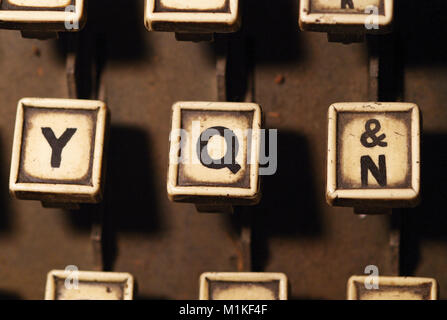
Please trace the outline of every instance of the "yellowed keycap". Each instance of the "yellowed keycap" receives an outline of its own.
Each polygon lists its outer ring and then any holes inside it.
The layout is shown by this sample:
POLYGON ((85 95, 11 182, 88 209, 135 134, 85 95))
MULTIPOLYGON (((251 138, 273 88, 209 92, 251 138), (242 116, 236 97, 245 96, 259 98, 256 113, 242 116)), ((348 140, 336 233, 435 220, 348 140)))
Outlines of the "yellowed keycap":
POLYGON ((145 0, 146 5, 145 14, 145 23, 147 28, 151 31, 169 31, 181 33, 224 33, 237 31, 240 25, 239 0, 145 0))
POLYGON ((103 163, 105 136, 107 121, 107 107, 102 101, 58 99, 25 98, 19 101, 17 112, 12 155, 10 178, 10 192, 19 199, 39 200, 43 202, 74 203, 95 203, 100 201, 102 197, 103 175, 103 163))
POLYGON ((22 30, 23 34, 43 34, 55 32, 70 32, 79 31, 84 26, 86 17, 84 4, 84 0, 4 0, 0 2, 0 28, 15 29, 22 30))
POLYGON ((348 300, 437 300, 437 283, 435 279, 428 278, 406 277, 391 277, 379 276, 375 278, 368 276, 353 276, 349 279, 347 289, 348 291, 347 296, 348 300))
POLYGON ((376 207, 387 208, 413 206, 418 203, 420 191, 420 119, 418 106, 411 103, 365 103, 334 103, 329 109, 327 175, 327 200, 329 204, 339 206, 351 206, 356 208, 367 207, 376 207))
POLYGON ((31 7, 48 8, 65 7, 71 4, 73 0, 7 0, 5 1, 11 5, 19 7, 31 7))
POLYGON ((134 280, 132 275, 128 273, 106 272, 78 271, 76 270, 53 270, 48 273, 45 292, 45 300, 133 300, 133 292, 134 280))
POLYGON ((169 198, 174 201, 198 203, 245 204, 254 204, 258 202, 260 197, 259 182, 259 162, 261 119, 261 110, 259 105, 251 103, 197 102, 178 102, 173 107, 170 158, 167 186, 169 198))
POLYGON ((390 31, 391 26, 393 19, 393 0, 302 0, 300 3, 300 10, 299 23, 302 30, 335 33, 385 33, 390 31))
POLYGON ((285 274, 281 273, 264 273, 250 272, 240 273, 236 272, 230 273, 203 273, 200 278, 200 300, 287 300, 287 278, 285 274))

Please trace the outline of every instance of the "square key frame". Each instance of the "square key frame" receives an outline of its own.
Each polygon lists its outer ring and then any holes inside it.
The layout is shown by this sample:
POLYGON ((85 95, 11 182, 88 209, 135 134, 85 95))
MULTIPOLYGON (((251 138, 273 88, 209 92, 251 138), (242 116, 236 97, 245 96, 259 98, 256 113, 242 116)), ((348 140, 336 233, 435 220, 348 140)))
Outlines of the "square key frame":
POLYGON ((45 300, 133 300, 134 280, 132 275, 128 273, 110 272, 82 271, 72 270, 74 271, 58 270, 53 270, 48 273, 47 278, 45 292, 45 300))
MULTIPOLYGON (((205 102, 178 102, 173 106, 170 157, 167 185, 168 195, 171 201, 187 202, 206 205, 252 205, 258 203, 260 199, 259 160, 262 118, 260 105, 252 103, 205 102), (197 155, 197 144, 205 132, 216 127, 225 127, 229 133, 234 133, 239 148, 234 154, 233 163, 239 167, 235 171, 229 166, 223 166, 219 168, 212 168, 204 164, 197 155), (179 133, 186 134, 186 141, 179 133)), ((205 143, 206 148, 209 148, 209 143, 205 143)), ((219 144, 218 152, 222 150, 219 144)), ((221 159, 224 164, 223 153, 221 159)))
POLYGON ((91 100, 24 98, 19 101, 17 111, 13 145, 9 186, 11 194, 18 199, 33 200, 39 200, 45 203, 99 203, 102 198, 104 162, 104 149, 108 119, 108 111, 104 102, 91 100))
POLYGON ((240 13, 239 0, 213 0, 209 1, 203 0, 188 0, 180 2, 175 0, 145 0, 145 25, 149 31, 166 31, 175 32, 180 35, 197 34, 211 35, 215 33, 225 33, 234 32, 238 30, 240 26, 240 13))
POLYGON ((376 277, 378 288, 372 287, 374 283, 374 277, 370 276, 353 276, 348 280, 347 291, 347 299, 350 300, 437 300, 437 283, 435 279, 429 278, 407 277, 400 277, 380 276, 376 277), (367 284, 371 286, 368 290, 365 284, 367 284))
POLYGON ((327 169, 327 184, 326 197, 329 204, 336 206, 350 206, 356 208, 395 208, 413 206, 419 204, 420 188, 420 115, 418 106, 411 103, 396 103, 353 102, 349 103, 336 103, 330 106, 328 114, 328 146, 327 169), (367 127, 373 131, 367 132, 367 127))
POLYGON ((42 33, 79 31, 85 25, 86 16, 84 0, 4 0, 0 2, 0 28, 20 30, 27 32, 42 32, 42 33))
POLYGON ((393 20, 394 4, 394 0, 348 0, 344 1, 340 0, 300 0, 299 23, 301 30, 306 31, 328 32, 330 41, 343 42, 346 34, 360 34, 373 33, 377 34, 390 32, 393 20), (366 28, 366 23, 377 24, 369 29, 366 28), (375 12, 378 16, 372 16, 375 12))
POLYGON ((207 272, 200 275, 200 300, 287 300, 287 276, 282 273, 245 272, 244 272, 207 272))

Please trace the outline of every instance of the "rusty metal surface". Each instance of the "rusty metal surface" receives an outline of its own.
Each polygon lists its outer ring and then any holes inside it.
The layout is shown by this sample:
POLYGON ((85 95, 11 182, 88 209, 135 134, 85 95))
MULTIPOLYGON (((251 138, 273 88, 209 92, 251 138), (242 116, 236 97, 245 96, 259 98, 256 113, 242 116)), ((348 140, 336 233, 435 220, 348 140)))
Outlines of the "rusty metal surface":
MULTIPOLYGON (((166 191, 171 105, 178 100, 216 101, 217 97, 216 60, 219 45, 177 42, 173 33, 148 33, 143 27, 143 1, 98 1, 90 9, 86 32, 102 34, 105 45, 103 81, 107 87, 107 100, 112 116, 108 164, 105 212, 106 233, 105 246, 106 270, 131 272, 137 281, 138 299, 197 299, 199 290, 199 274, 208 271, 237 271, 241 248, 237 236, 240 222, 236 216, 198 214, 193 205, 169 203, 166 191)), ((255 67, 255 100, 263 107, 267 127, 278 129, 278 172, 262 180, 263 198, 260 205, 242 210, 252 215, 252 266, 255 271, 285 272, 289 278, 291 299, 345 299, 348 276, 362 274, 366 265, 377 265, 382 275, 395 273, 395 248, 388 246, 393 225, 390 216, 371 216, 361 219, 348 208, 331 208, 325 202, 327 109, 332 102, 368 100, 368 46, 364 44, 341 45, 327 42, 326 34, 298 32, 296 0, 270 1, 246 1, 243 34, 249 37, 254 45, 255 67)), ((21 39, 19 32, 0 30, 0 298, 43 299, 46 272, 74 264, 83 270, 94 269, 95 263, 90 237, 92 212, 88 207, 78 211, 42 208, 39 202, 12 200, 8 194, 8 179, 16 106, 21 97, 68 97, 65 71, 66 39, 43 41, 21 39)), ((443 288, 447 286, 447 256, 444 179, 445 149, 447 145, 447 66, 445 60, 447 55, 431 25, 446 31, 439 9, 415 10, 417 1, 399 1, 399 47, 396 72, 388 76, 382 96, 390 99, 403 96, 405 100, 419 104, 424 117, 423 158, 423 202, 420 207, 402 212, 401 273, 408 275, 435 277, 443 288), (423 23, 411 25, 416 13, 423 23)), ((235 99, 244 99, 240 75, 234 72, 228 85, 235 99)), ((447 8, 443 1, 433 1, 435 6, 447 8)), ((231 40, 237 45, 240 33, 231 40)))

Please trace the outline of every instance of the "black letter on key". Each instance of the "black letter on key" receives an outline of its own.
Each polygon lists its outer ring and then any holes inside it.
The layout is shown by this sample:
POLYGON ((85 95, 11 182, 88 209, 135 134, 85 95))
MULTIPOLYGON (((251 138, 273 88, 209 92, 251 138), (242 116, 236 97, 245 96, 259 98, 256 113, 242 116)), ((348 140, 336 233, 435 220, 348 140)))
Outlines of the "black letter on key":
POLYGON ((206 167, 213 169, 217 169, 228 168, 234 175, 241 169, 240 165, 236 163, 236 158, 239 148, 239 144, 238 139, 234 132, 226 127, 217 126, 209 128, 202 132, 198 141, 197 146, 197 155, 201 163, 206 167), (227 151, 224 157, 220 159, 215 160, 211 158, 208 152, 207 147, 209 141, 214 135, 219 135, 225 138, 225 140, 227 147, 227 151))
POLYGON ((354 9, 354 7, 353 0, 341 0, 341 9, 345 9, 347 5, 350 9, 354 9))
POLYGON ((364 187, 368 186, 368 170, 370 171, 381 187, 386 187, 387 183, 386 160, 385 155, 379 155, 379 169, 374 163, 370 156, 361 156, 361 178, 362 186, 364 187))
POLYGON ((43 134, 50 146, 52 150, 51 163, 52 168, 59 168, 61 161, 61 154, 63 149, 75 133, 77 129, 75 128, 67 128, 65 132, 57 140, 52 129, 47 127, 42 127, 41 129, 43 134))

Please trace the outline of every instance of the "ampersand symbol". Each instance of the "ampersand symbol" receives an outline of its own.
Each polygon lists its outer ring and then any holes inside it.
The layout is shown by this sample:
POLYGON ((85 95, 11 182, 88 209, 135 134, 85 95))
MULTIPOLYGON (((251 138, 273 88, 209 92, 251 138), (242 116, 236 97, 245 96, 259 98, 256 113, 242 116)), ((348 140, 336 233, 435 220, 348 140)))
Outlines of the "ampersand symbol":
POLYGON ((365 131, 362 135, 361 137, 361 141, 362 145, 368 148, 370 148, 374 147, 378 145, 381 147, 385 147, 387 146, 387 142, 381 141, 386 138, 386 134, 381 134, 381 135, 377 137, 376 134, 380 131, 381 127, 380 122, 375 119, 371 119, 366 122, 365 127, 365 131), (372 142, 368 142, 368 138, 369 138, 373 141, 372 142))

